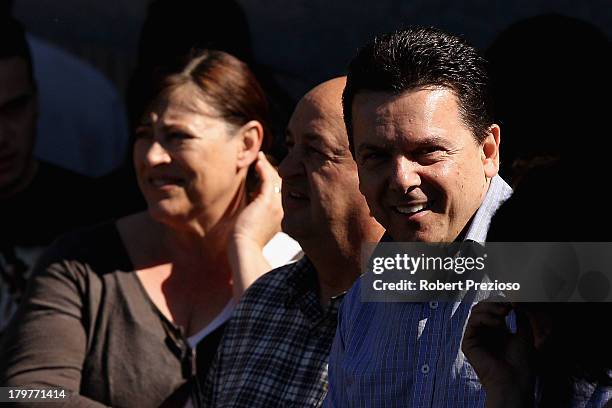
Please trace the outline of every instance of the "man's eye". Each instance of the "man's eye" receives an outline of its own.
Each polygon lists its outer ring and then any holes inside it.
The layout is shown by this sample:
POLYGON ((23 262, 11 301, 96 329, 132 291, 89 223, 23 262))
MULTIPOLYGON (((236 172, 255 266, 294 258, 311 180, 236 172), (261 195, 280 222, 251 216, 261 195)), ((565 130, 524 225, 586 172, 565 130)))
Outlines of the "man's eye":
POLYGON ((436 146, 428 146, 430 147, 426 147, 416 150, 415 153, 417 156, 430 155, 438 152, 442 150, 436 146))
POLYGON ((423 164, 432 164, 437 162, 443 159, 444 155, 444 149, 435 146, 433 147, 427 147, 417 150, 413 152, 413 156, 414 160, 423 164))
POLYGON ((149 129, 148 129, 144 127, 141 127, 137 128, 134 134, 136 139, 146 139, 151 138, 152 134, 149 129))
POLYGON ((21 111, 26 108, 32 99, 30 95, 24 95, 13 99, 9 101, 0 107, 0 112, 8 115, 17 114, 21 111))
POLYGON ((379 161, 383 159, 385 155, 379 152, 366 152, 368 153, 364 153, 361 157, 361 161, 364 163, 370 162, 370 163, 379 161))
POLYGON ((310 146, 308 146, 306 150, 307 150, 307 153, 312 154, 314 154, 323 157, 327 157, 324 153, 317 149, 310 146))

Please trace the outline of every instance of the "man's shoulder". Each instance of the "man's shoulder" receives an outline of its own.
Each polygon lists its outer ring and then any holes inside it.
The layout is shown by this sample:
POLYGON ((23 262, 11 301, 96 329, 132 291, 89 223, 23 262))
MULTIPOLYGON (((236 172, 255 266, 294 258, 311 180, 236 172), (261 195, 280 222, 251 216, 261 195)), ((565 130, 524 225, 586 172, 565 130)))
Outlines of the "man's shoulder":
POLYGON ((266 273, 256 280, 248 289, 241 298, 241 302, 254 297, 263 293, 270 293, 282 291, 288 280, 292 276, 301 268, 303 267, 301 259, 299 261, 281 266, 266 273))
POLYGON ((285 330, 289 321, 299 320, 299 310, 292 304, 292 280, 300 278, 302 271, 309 263, 303 259, 297 262, 274 269, 260 278, 244 293, 234 311, 225 330, 222 346, 225 354, 230 350, 234 350, 238 347, 245 347, 260 344, 274 344, 268 334, 280 329, 285 330))
POLYGON ((255 306, 259 307, 282 308, 286 302, 290 290, 295 282, 299 282, 302 276, 306 275, 314 271, 314 267, 305 256, 296 262, 279 267, 265 274, 254 282, 242 296, 236 310, 236 314, 241 313, 255 306))

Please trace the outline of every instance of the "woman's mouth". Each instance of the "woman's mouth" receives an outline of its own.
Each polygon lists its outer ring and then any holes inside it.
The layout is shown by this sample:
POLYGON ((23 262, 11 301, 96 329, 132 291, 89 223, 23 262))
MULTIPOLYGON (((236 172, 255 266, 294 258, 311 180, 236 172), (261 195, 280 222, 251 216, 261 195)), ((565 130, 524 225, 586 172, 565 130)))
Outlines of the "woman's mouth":
POLYGON ((148 180, 151 185, 157 188, 169 187, 182 185, 183 183, 182 179, 170 177, 150 177, 148 180))

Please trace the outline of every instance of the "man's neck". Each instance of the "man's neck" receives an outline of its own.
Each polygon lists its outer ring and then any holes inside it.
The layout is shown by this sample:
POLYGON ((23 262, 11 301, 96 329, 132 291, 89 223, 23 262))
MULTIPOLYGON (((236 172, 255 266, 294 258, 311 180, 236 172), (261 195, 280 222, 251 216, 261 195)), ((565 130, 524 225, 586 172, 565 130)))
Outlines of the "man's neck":
MULTIPOLYGON (((360 234, 359 238, 351 242, 340 242, 336 240, 331 240, 331 242, 305 242, 300 244, 317 271, 319 295, 320 303, 324 306, 328 305, 331 298, 347 291, 362 273, 361 262, 362 241, 366 238, 360 234)), ((371 233, 372 237, 367 238, 373 241, 377 241, 380 236, 375 236, 371 233)))

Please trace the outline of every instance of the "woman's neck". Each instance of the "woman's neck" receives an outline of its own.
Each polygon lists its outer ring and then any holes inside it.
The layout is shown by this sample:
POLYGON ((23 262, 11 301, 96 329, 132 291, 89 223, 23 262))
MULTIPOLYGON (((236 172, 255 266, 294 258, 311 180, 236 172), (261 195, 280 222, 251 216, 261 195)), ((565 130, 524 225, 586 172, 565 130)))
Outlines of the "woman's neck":
POLYGON ((157 265, 172 264, 173 272, 195 279, 202 277, 210 284, 216 281, 227 281, 230 271, 226 255, 226 251, 228 231, 221 226, 213 228, 209 231, 204 231, 187 225, 182 228, 167 225, 152 219, 148 212, 143 212, 119 219, 117 225, 136 271, 157 265), (202 270, 206 270, 206 276, 202 276, 202 270))
POLYGON ((117 220, 117 226, 133 265, 137 276, 151 300, 164 316, 178 326, 182 326, 188 335, 195 333, 215 318, 232 298, 231 271, 222 240, 215 241, 211 235, 200 236, 195 234, 187 234, 153 220, 148 213, 141 213, 117 220))

